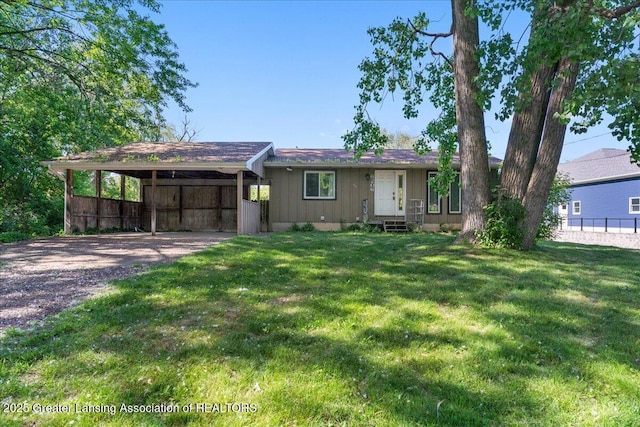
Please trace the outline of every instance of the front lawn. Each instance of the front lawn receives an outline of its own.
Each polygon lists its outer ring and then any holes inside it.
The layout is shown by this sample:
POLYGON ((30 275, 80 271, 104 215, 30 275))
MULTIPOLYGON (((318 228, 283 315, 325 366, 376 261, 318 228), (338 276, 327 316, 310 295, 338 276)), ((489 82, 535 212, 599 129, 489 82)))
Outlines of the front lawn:
POLYGON ((640 252, 548 242, 530 253, 456 246, 448 236, 332 233, 284 233, 265 238, 239 237, 203 252, 114 284, 114 292, 65 312, 42 327, 30 332, 10 331, 0 342, 0 425, 87 426, 296 426, 414 426, 638 426, 640 415, 640 252))

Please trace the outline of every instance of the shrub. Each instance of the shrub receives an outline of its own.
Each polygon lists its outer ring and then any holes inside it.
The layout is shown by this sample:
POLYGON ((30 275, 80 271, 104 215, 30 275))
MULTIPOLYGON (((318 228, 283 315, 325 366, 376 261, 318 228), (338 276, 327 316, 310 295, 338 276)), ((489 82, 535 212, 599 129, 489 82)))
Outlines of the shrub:
POLYGON ((0 232, 0 243, 7 243, 29 239, 31 236, 27 234, 20 232, 0 232))
POLYGON ((562 203, 567 203, 571 200, 570 181, 568 177, 559 173, 554 179, 550 194, 544 211, 542 220, 537 232, 537 239, 549 240, 553 238, 556 231, 562 220, 561 215, 553 210, 562 203))
POLYGON ((309 222, 306 222, 301 228, 300 226, 300 231, 307 232, 312 232, 316 230, 313 224, 309 222))
POLYGON ((308 222, 301 226, 296 223, 294 223, 289 227, 288 231, 295 232, 311 232, 316 230, 313 224, 309 222, 308 222))
POLYGON ((497 199, 484 208, 486 216, 486 225, 484 231, 479 232, 477 237, 482 246, 518 249, 522 247, 524 233, 520 225, 525 215, 525 209, 519 200, 510 198, 500 193, 497 199))
POLYGON ((289 227, 288 231, 293 232, 297 232, 301 231, 301 227, 296 223, 295 222, 289 227))

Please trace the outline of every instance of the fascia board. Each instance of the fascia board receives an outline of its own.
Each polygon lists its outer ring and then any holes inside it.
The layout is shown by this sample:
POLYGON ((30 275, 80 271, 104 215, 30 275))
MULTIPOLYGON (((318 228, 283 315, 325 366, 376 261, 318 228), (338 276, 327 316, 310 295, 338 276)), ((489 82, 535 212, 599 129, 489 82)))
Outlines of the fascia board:
MULTIPOLYGON (((259 152, 246 162, 246 169, 252 171, 257 174, 256 170, 254 170, 254 163, 260 159, 264 154, 269 152, 269 151, 273 154, 275 154, 273 143, 269 143, 269 145, 267 146, 259 152)), ((264 162, 263 165, 264 167, 264 162)))
POLYGON ((68 169, 73 170, 108 170, 112 171, 125 170, 189 170, 200 171, 204 170, 227 171, 234 173, 241 170, 247 170, 247 166, 245 162, 227 163, 193 162, 183 162, 169 163, 163 162, 151 163, 147 162, 143 163, 137 162, 76 162, 54 161, 46 161, 41 163, 52 171, 61 172, 68 169))
POLYGON ((412 169, 438 168, 436 163, 423 163, 419 164, 415 163, 351 163, 329 162, 270 162, 272 161, 263 163, 265 168, 281 168, 285 167, 298 168, 320 167, 334 169, 339 168, 344 169, 350 168, 359 169, 412 169))

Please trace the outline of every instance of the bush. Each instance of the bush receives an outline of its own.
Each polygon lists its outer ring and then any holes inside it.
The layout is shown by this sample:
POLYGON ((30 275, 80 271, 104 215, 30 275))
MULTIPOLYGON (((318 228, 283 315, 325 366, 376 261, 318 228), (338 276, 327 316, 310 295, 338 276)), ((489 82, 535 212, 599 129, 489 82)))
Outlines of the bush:
POLYGON ((27 234, 20 232, 0 232, 0 243, 7 243, 24 240, 31 238, 31 236, 27 234))
POLYGON ((300 231, 307 232, 312 232, 316 230, 313 224, 309 222, 306 222, 300 229, 300 231))
POLYGON ((552 239, 562 220, 560 214, 554 211, 556 207, 563 203, 567 203, 571 200, 570 181, 567 175, 558 174, 554 179, 546 207, 544 211, 542 220, 537 232, 537 239, 549 240, 552 239))
POLYGON ((341 225, 341 229, 342 231, 353 232, 365 231, 369 231, 367 225, 368 224, 352 223, 354 224, 346 225, 341 225))
POLYGON ((288 231, 295 232, 309 232, 316 231, 316 230, 313 224, 309 222, 308 222, 301 226, 300 227, 297 223, 293 223, 289 228, 288 231))
POLYGON ((41 195, 20 204, 12 204, 11 200, 7 205, 0 207, 0 233, 21 233, 30 237, 41 236, 48 236, 54 234, 63 227, 63 222, 64 202, 61 200, 48 200, 41 195))
POLYGON ((525 209, 519 200, 510 198, 504 195, 499 195, 497 199, 484 208, 486 216, 486 225, 484 231, 478 233, 478 239, 481 245, 491 247, 518 249, 522 248, 524 233, 520 225, 525 215, 525 209))

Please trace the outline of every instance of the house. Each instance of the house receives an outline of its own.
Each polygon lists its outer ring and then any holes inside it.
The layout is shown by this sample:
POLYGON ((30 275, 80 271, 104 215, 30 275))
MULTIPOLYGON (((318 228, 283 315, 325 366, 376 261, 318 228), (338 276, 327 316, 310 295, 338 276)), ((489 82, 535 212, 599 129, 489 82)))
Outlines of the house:
POLYGON ((640 166, 631 162, 630 153, 621 149, 603 148, 576 159, 559 165, 558 173, 566 175, 571 180, 571 201, 567 204, 559 207, 559 213, 565 217, 562 225, 564 229, 574 230, 635 232, 637 228, 640 215, 640 166))
MULTIPOLYGON (((442 197, 432 188, 428 180, 437 172, 437 153, 432 152, 422 157, 410 149, 388 149, 380 156, 366 152, 360 159, 354 160, 353 154, 342 149, 277 149, 274 155, 265 161, 266 175, 271 184, 269 218, 270 229, 274 231, 285 230, 295 223, 311 223, 319 230, 338 230, 342 224, 362 223, 411 222, 427 230, 439 230, 443 224, 453 228, 460 228, 462 208, 462 191, 458 176, 451 185, 449 197, 442 197)), ((495 180, 500 160, 492 157, 490 166, 495 180)), ((456 154, 453 160, 454 168, 459 168, 459 158, 456 154)))
MULTIPOLYGON (((341 149, 275 149, 271 143, 263 142, 158 143, 143 142, 67 156, 42 163, 66 182, 65 213, 65 232, 81 231, 87 228, 136 227, 151 231, 184 230, 213 230, 236 231, 240 234, 254 233, 262 228, 271 231, 287 230, 292 224, 312 223, 319 230, 336 230, 343 224, 362 223, 390 224, 411 222, 426 230, 438 230, 444 225, 451 228, 461 227, 462 190, 458 176, 451 185, 449 196, 440 196, 428 181, 437 172, 437 152, 421 156, 408 149, 387 149, 380 157, 368 152, 356 161, 351 153, 341 149), (100 188, 96 188, 96 197, 76 196, 73 191, 73 170, 106 171, 140 179, 142 201, 113 200, 102 198, 100 188), (250 200, 252 187, 260 192, 265 186, 269 187, 268 214, 261 213, 259 204, 250 200)), ((496 181, 500 159, 492 157, 489 166, 496 181)), ((453 160, 454 169, 460 167, 457 154, 453 160)))

